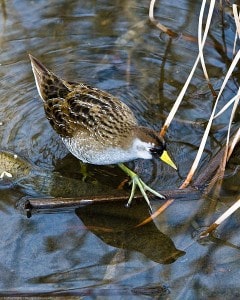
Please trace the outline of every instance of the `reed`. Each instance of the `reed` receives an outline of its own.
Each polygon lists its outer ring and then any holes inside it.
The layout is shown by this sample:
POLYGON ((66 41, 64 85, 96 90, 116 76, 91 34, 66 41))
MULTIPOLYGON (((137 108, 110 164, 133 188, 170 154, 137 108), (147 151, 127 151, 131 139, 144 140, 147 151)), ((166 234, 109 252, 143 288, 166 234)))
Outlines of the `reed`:
MULTIPOLYGON (((221 103, 221 100, 223 92, 226 88, 228 82, 234 71, 239 63, 240 57, 240 50, 236 51, 237 40, 240 39, 240 13, 236 4, 232 5, 233 14, 236 26, 236 31, 233 50, 233 58, 218 94, 214 90, 211 84, 211 79, 208 73, 205 61, 204 52, 204 48, 210 27, 214 9, 217 6, 216 1, 211 0, 208 7, 206 23, 205 28, 203 25, 203 17, 206 10, 206 0, 203 0, 200 11, 198 25, 198 44, 199 52, 190 73, 175 102, 161 130, 160 135, 164 136, 180 106, 188 89, 190 81, 193 77, 197 67, 200 63, 206 80, 211 91, 215 101, 204 133, 195 158, 189 171, 187 176, 179 188, 184 190, 190 183, 199 166, 209 135, 214 120, 222 115, 229 109, 231 109, 231 115, 229 119, 228 128, 226 135, 225 148, 225 152, 218 170, 218 178, 221 178, 220 182, 217 187, 221 186, 227 162, 231 156, 234 148, 239 141, 240 137, 240 130, 238 129, 230 144, 230 138, 233 120, 239 103, 240 95, 240 89, 238 89, 237 93, 217 112, 221 103)), ((214 230, 240 206, 240 200, 236 200, 238 201, 231 207, 208 228, 201 236, 205 236, 214 230)), ((169 29, 163 25, 154 18, 154 10, 155 0, 152 0, 150 4, 149 13, 150 21, 159 29, 166 33, 171 37, 169 33, 169 29)), ((155 217, 164 211, 174 200, 170 199, 152 216, 155 217)))

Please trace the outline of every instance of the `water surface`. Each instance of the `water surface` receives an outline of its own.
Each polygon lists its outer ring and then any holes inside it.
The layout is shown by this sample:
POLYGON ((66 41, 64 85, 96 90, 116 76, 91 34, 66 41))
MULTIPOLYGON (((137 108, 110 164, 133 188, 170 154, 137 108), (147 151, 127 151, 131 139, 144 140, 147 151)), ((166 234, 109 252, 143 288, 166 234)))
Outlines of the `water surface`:
MULTIPOLYGON (((38 95, 28 57, 28 52, 38 58, 58 75, 68 80, 82 81, 110 92, 130 106, 140 124, 159 130, 167 116, 187 77, 198 53, 197 42, 197 24, 201 1, 161 1, 156 3, 155 18, 181 35, 178 39, 170 40, 148 21, 148 1, 63 1, 48 1, 2 0, 0 14, 0 84, 1 98, 0 121, 1 150, 11 151, 24 159, 25 168, 18 167, 14 178, 5 178, 1 182, 0 197, 1 231, 0 254, 0 295, 46 294, 82 295, 91 298, 99 296, 137 299, 141 298, 196 299, 232 299, 240 296, 239 283, 239 211, 221 226, 215 236, 203 243, 196 241, 198 230, 210 224, 239 197, 239 152, 235 154, 227 169, 227 175, 220 192, 220 197, 187 197, 185 201, 176 201, 161 215, 152 222, 139 228, 134 227, 150 215, 144 202, 135 203, 129 210, 122 203, 100 204, 66 212, 39 213, 28 219, 14 206, 22 196, 68 196, 124 193, 116 188, 125 177, 116 167, 103 167, 89 166, 90 177, 83 183, 79 162, 69 153, 46 119, 41 101, 38 95)), ((131 164, 150 185, 158 189, 177 189, 187 174, 195 155, 214 101, 199 66, 181 106, 167 134, 170 152, 179 166, 177 173, 157 161, 136 161, 131 164)), ((235 28, 231 14, 225 12, 223 27, 221 11, 216 9, 205 51, 210 78, 214 88, 218 91, 231 62, 235 28)), ((210 158, 221 149, 224 142, 229 112, 214 123, 201 166, 204 170, 210 158)), ((221 106, 236 93, 239 85, 238 69, 223 93, 221 106)), ((154 210, 160 207, 162 201, 151 199, 154 210)), ((234 123, 239 127, 240 120, 238 112, 234 123)))

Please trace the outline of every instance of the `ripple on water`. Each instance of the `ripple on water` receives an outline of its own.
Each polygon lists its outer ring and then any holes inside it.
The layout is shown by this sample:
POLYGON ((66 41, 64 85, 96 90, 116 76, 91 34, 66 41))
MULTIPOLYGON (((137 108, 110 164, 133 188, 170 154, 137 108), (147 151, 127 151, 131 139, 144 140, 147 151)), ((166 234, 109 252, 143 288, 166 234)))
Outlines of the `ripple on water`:
MULTIPOLYGON (((198 53, 197 34, 198 16, 202 0, 155 1, 154 17, 175 32, 181 33, 181 38, 170 41, 154 26, 148 22, 148 9, 149 1, 141 0, 116 1, 72 0, 47 1, 3 0, 0 5, 0 89, 1 93, 0 126, 0 146, 30 159, 36 165, 52 169, 55 164, 59 177, 51 169, 47 176, 37 177, 26 186, 42 193, 45 177, 47 182, 44 192, 57 196, 91 192, 98 194, 111 187, 120 194, 116 187, 125 176, 116 168, 90 166, 90 180, 79 185, 79 169, 77 160, 71 156, 61 159, 67 152, 59 137, 54 132, 46 119, 41 101, 38 95, 27 54, 31 53, 42 61, 58 75, 70 80, 81 80, 112 92, 132 108, 139 123, 158 130, 168 114, 185 82, 198 53)), ((28 221, 16 211, 14 206, 19 197, 19 189, 1 189, 0 213, 0 261, 0 291, 17 293, 71 291, 97 296, 122 294, 130 298, 153 294, 161 297, 162 285, 170 286, 171 298, 198 298, 201 293, 202 298, 239 298, 239 249, 232 244, 239 245, 238 218, 237 212, 223 224, 219 244, 214 239, 210 244, 202 245, 194 240, 192 227, 201 228, 202 224, 208 224, 209 218, 214 219, 228 207, 233 194, 239 190, 239 175, 234 182, 229 178, 223 187, 227 197, 223 199, 189 199, 172 203, 165 212, 146 225, 135 227, 149 216, 145 203, 136 203, 128 210, 121 204, 92 206, 74 213, 38 214, 28 221), (164 258, 163 252, 171 258, 171 249, 177 248, 187 253, 172 263, 164 258), (216 208, 216 202, 225 204, 216 208), (226 261, 230 256, 232 264, 226 261), (231 293, 236 293, 235 297, 231 297, 231 293)), ((169 150, 180 169, 173 173, 159 161, 139 161, 135 166, 145 179, 161 191, 162 186, 177 188, 183 181, 193 161, 205 126, 204 122, 208 117, 214 101, 208 90, 200 65, 166 136, 170 141, 169 150)), ((217 6, 204 53, 212 84, 218 89, 232 59, 232 48, 235 31, 233 17, 224 15, 224 27, 217 24, 222 13, 217 6)), ((222 107, 238 89, 239 79, 234 73, 233 78, 221 100, 222 107)), ((206 155, 211 156, 220 146, 213 127, 214 135, 210 136, 206 155)), ((164 202, 150 199, 157 210, 164 202)), ((220 119, 224 125, 227 121, 228 115, 220 119)), ((239 124, 239 113, 234 121, 239 124)), ((200 163, 205 166, 206 160, 200 163)))

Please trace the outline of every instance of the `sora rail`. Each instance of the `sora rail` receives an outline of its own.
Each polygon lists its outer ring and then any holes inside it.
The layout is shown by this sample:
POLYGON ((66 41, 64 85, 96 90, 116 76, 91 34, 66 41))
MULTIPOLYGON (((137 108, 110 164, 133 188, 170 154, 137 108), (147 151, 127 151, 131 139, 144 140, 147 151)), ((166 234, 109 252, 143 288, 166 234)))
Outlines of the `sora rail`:
POLYGON ((161 194, 151 188, 143 182, 139 176, 122 163, 140 158, 143 159, 152 159, 155 155, 172 167, 176 169, 175 165, 167 153, 165 141, 153 130, 145 127, 139 126, 132 112, 128 106, 112 95, 106 92, 82 83, 69 82, 57 77, 54 73, 49 70, 38 60, 29 54, 38 92, 43 101, 46 115, 53 129, 61 136, 62 140, 71 153, 80 160, 85 163, 100 165, 118 164, 123 171, 130 176, 132 183, 132 190, 127 205, 130 205, 135 192, 136 186, 138 186, 151 211, 151 204, 145 191, 149 191, 157 197, 164 198, 161 194))

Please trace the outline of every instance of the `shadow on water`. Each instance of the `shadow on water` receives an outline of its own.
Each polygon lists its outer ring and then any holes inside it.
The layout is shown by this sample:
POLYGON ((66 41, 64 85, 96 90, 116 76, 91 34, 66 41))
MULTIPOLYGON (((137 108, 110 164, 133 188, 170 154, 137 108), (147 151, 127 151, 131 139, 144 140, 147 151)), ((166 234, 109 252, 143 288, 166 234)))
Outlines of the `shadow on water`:
MULTIPOLYGON (((0 175, 7 170, 0 182, 0 223, 1 227, 0 258, 0 295, 70 295, 116 297, 144 298, 149 296, 159 299, 204 299, 208 298, 231 299, 239 297, 239 213, 235 213, 216 234, 201 242, 196 237, 200 229, 206 227, 231 205, 239 196, 239 148, 234 154, 227 167, 226 174, 218 198, 214 193, 176 201, 162 214, 146 225, 138 226, 149 214, 146 203, 137 201, 127 210, 122 202, 91 205, 68 211, 51 211, 35 214, 29 220, 15 207, 21 197, 72 197, 110 194, 121 195, 129 191, 126 185, 124 191, 116 188, 127 178, 116 166, 89 166, 87 180, 83 182, 79 162, 69 153, 47 121, 35 85, 27 54, 30 53, 37 57, 58 75, 68 80, 82 81, 109 91, 130 106, 140 124, 159 131, 189 73, 197 55, 197 22, 201 1, 162 1, 156 3, 155 16, 168 27, 181 34, 180 38, 171 41, 148 22, 148 3, 144 1, 50 1, 1 0, 0 5, 0 79, 1 100, 0 119, 0 175)), ((168 132, 169 149, 178 165, 178 172, 173 172, 159 161, 134 161, 129 164, 152 186, 160 190, 177 189, 186 176, 194 158, 213 104, 213 99, 199 67, 181 106, 168 132)), ((223 27, 221 11, 217 5, 214 15, 210 34, 205 48, 208 67, 214 89, 218 91, 231 61, 235 29, 232 15, 225 11, 223 27)), ((225 114, 215 122, 206 147, 199 174, 203 174, 208 162, 223 147, 229 114, 225 114)), ((239 85, 239 70, 233 75, 223 95, 223 104, 235 94, 239 85)), ((156 199, 150 199, 155 211, 163 203, 156 199)), ((234 121, 239 128, 239 112, 234 121)))
POLYGON ((138 209, 134 212, 134 217, 132 210, 126 208, 120 203, 115 203, 113 204, 109 204, 107 207, 102 205, 88 206, 84 208, 77 209, 76 213, 83 223, 88 228, 97 236, 106 243, 114 247, 126 249, 126 256, 130 249, 131 250, 137 251, 143 254, 151 260, 159 263, 166 264, 173 263, 178 258, 184 254, 184 252, 176 249, 170 238, 166 235, 160 232, 153 222, 147 224, 146 226, 137 226, 146 216, 146 206, 140 205, 138 209))

